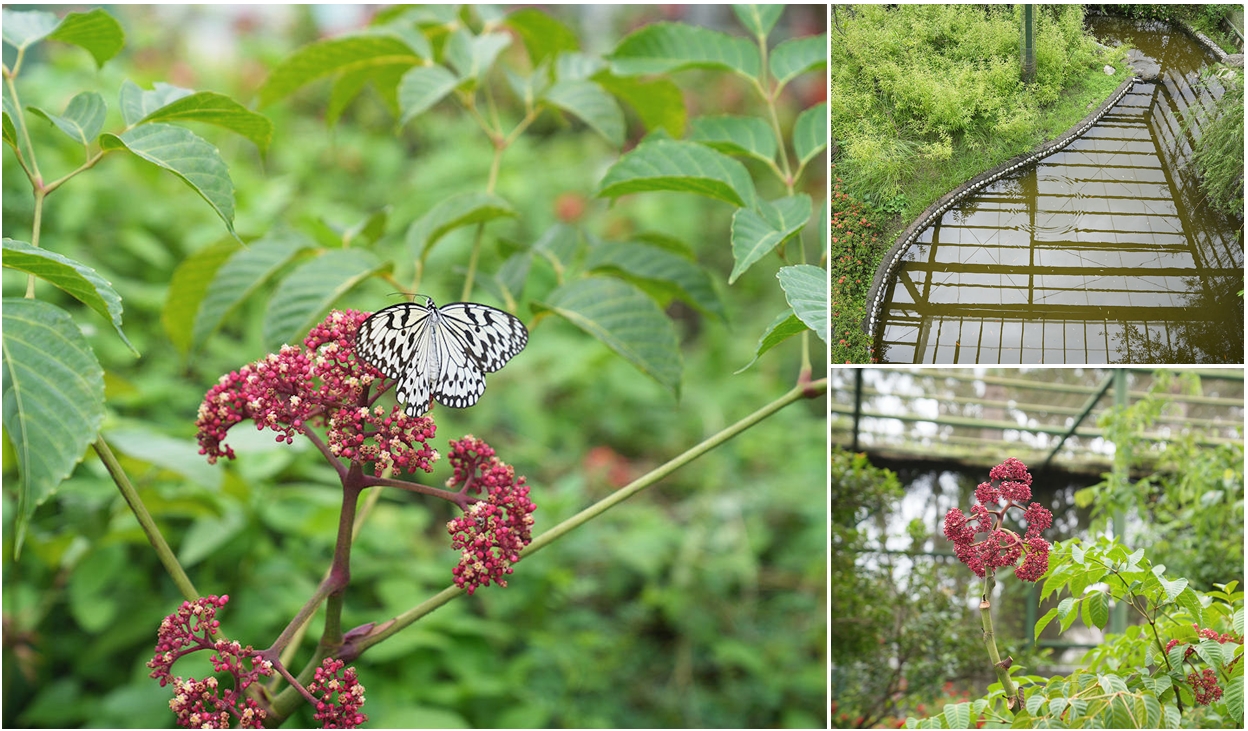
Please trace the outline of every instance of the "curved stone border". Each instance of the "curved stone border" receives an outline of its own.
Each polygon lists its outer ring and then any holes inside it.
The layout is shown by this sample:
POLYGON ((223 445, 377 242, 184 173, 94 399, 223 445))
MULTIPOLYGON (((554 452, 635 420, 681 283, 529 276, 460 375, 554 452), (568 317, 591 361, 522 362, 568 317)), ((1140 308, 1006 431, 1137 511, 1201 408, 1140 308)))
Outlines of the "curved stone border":
POLYGON ((868 311, 861 326, 873 340, 878 336, 876 330, 887 287, 900 264, 902 257, 922 232, 941 217, 949 209, 971 194, 1014 172, 1062 149, 1085 133, 1128 93, 1138 78, 1128 77, 1102 105, 1056 139, 1043 144, 1031 152, 1018 156, 975 177, 951 191, 930 206, 904 230, 886 254, 878 268, 866 299, 868 311))

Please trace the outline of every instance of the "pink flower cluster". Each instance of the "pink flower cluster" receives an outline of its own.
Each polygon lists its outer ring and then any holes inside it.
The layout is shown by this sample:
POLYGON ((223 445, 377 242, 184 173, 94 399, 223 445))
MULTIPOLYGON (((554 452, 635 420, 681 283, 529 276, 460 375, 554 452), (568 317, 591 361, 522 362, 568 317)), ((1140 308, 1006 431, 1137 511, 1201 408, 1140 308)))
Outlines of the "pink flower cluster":
MULTIPOLYGON (((1222 698, 1223 690, 1218 683, 1217 675, 1214 669, 1206 667, 1202 669, 1200 673, 1192 672, 1188 674, 1187 679, 1193 690, 1197 704, 1208 705, 1222 698)), ((1198 624, 1193 623, 1193 629, 1197 630, 1198 636, 1202 639, 1214 640, 1222 644, 1230 643, 1243 644, 1244 637, 1231 633, 1221 634, 1210 628, 1200 628, 1198 624)), ((1181 641, 1177 639, 1171 639, 1164 648, 1167 654, 1181 641)), ((1184 662, 1188 661, 1195 652, 1194 646, 1188 646, 1184 653, 1184 662)), ((1226 668, 1230 669, 1239 658, 1235 658, 1226 668)))
POLYGON ((368 715, 358 712, 365 700, 364 694, 365 690, 364 686, 360 685, 354 668, 344 668, 343 661, 328 656, 315 671, 314 678, 307 688, 313 695, 320 694, 314 718, 322 723, 322 728, 357 728, 368 720, 368 715))
POLYGON ((1015 568, 1015 575, 1022 581, 1037 581, 1047 570, 1051 546, 1040 534, 1052 525, 1052 513, 1035 501, 1023 509, 1023 504, 1030 500, 1032 477, 1023 463, 1012 456, 990 471, 990 481, 979 484, 975 491, 977 502, 972 508, 970 518, 957 508, 950 509, 945 519, 944 534, 954 545, 955 555, 978 576, 984 577, 987 571, 1006 566, 1015 566, 1021 557, 1023 563, 1015 568), (1002 526, 1005 513, 1010 508, 1022 509, 1027 528, 1021 539, 1017 533, 1002 526), (989 534, 982 540, 975 540, 978 533, 989 534))
POLYGON ((449 459, 454 469, 453 477, 448 482, 448 487, 460 486, 463 494, 486 494, 485 498, 470 505, 463 516, 447 522, 453 548, 462 550, 460 562, 453 571, 455 584, 471 594, 480 586, 488 586, 492 581, 506 587, 504 576, 513 572, 513 565, 521 559, 520 551, 531 542, 531 532, 534 521, 532 513, 537 508, 528 498, 529 489, 523 476, 517 478, 513 467, 499 461, 490 445, 468 434, 462 440, 452 440, 449 459))
POLYGON ((303 347, 284 345, 279 352, 224 376, 208 392, 199 409, 196 422, 200 451, 212 463, 222 456, 233 460, 234 450, 223 442, 230 427, 250 418, 258 430, 269 429, 278 433, 277 441, 291 443, 296 434, 305 434, 312 423, 329 424, 328 447, 333 454, 358 462, 373 462, 376 475, 387 469, 429 471, 436 454, 427 444, 436 431, 432 419, 407 417, 398 406, 388 415, 379 407, 371 411, 364 399, 365 388, 382 377, 372 366, 356 358, 354 340, 359 326, 370 314, 351 310, 332 312, 305 337, 303 347))
POLYGON ((154 658, 146 664, 152 670, 150 677, 158 679, 161 687, 172 684, 175 694, 170 704, 179 725, 189 728, 229 728, 234 717, 241 728, 262 728, 266 713, 254 699, 245 695, 246 689, 260 677, 273 675, 273 666, 250 646, 244 648, 237 642, 214 638, 221 624, 215 618, 216 610, 228 603, 228 596, 210 596, 191 602, 183 602, 178 611, 163 620, 159 630, 154 658), (213 650, 211 661, 215 672, 229 672, 234 678, 233 688, 221 690, 216 676, 200 680, 172 676, 171 666, 182 656, 200 650, 213 650), (250 670, 244 668, 245 659, 251 666, 250 670))

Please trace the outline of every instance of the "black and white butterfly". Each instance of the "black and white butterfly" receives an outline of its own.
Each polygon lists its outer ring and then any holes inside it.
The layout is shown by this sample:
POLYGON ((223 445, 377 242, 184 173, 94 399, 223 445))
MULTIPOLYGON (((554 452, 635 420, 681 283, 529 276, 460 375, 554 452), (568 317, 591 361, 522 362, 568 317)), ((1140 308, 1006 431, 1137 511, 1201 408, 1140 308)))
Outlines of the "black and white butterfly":
POLYGON ((431 407, 433 399, 449 407, 464 408, 476 403, 486 387, 484 374, 498 370, 527 345, 528 331, 520 320, 507 312, 478 303, 458 302, 438 308, 430 297, 425 304, 401 303, 377 311, 362 323, 356 337, 357 354, 396 383, 396 396, 409 416, 418 417, 431 407))

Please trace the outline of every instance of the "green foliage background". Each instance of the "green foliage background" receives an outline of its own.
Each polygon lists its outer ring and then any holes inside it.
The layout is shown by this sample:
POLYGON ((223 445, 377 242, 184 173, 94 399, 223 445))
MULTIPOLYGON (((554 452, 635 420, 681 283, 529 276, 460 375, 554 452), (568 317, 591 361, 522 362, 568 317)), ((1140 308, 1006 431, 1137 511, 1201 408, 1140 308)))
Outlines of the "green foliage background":
MULTIPOLYGON (((490 587, 441 609, 358 660, 371 726, 819 726, 825 713, 824 401, 793 405, 645 494, 518 565, 507 588, 490 587)), ((143 358, 137 359, 102 320, 45 285, 38 297, 74 311, 104 369, 109 414, 103 430, 200 591, 232 596, 220 618, 231 639, 266 647, 310 593, 330 560, 339 502, 338 481, 306 444, 281 445, 241 424, 231 435, 240 459, 224 468, 208 466, 193 445, 195 409, 216 377, 264 355, 262 300, 247 301, 193 359, 182 357, 161 325, 175 267, 225 237, 220 219, 185 185, 153 166, 115 156, 47 200, 42 245, 97 268, 125 299, 125 331, 143 358)), ((497 186, 521 214, 500 238, 531 242, 569 202, 586 205, 585 225, 602 236, 653 230, 689 242, 716 277, 729 325, 674 304, 686 376, 680 400, 566 322, 548 319, 533 331, 529 346, 506 370, 492 375, 482 403, 467 411, 438 410, 439 442, 470 432, 487 439, 533 486, 538 533, 790 388, 799 366, 798 338, 789 340, 740 376, 731 375, 755 356, 756 338, 785 306, 774 257, 762 260, 728 290, 730 209, 686 194, 640 195, 614 207, 588 197, 617 153, 591 130, 548 114, 508 152, 497 186)), ((167 727, 169 692, 146 677, 157 625, 181 601, 99 461, 92 454, 36 513, 19 562, 12 560, 14 454, 5 440, 4 725, 167 727)), ((229 165, 237 196, 236 228, 245 239, 267 231, 278 221, 305 232, 337 233, 389 205, 382 246, 402 247, 403 227, 450 191, 482 189, 493 151, 456 111, 439 108, 399 130, 382 99, 368 91, 331 130, 324 122, 326 84, 261 109, 277 130, 266 156, 244 139, 204 128, 229 165)), ((193 35, 177 9, 119 9, 128 36, 125 52, 98 71, 80 49, 44 43, 24 79, 25 103, 59 111, 78 90, 98 90, 111 105, 106 130, 116 123, 115 92, 127 78, 145 89, 158 80, 248 100, 276 62, 319 32, 305 8, 290 27, 242 23, 233 55, 188 56, 193 35)), ((389 618, 447 586, 455 559, 444 528, 452 513, 442 505, 387 493, 355 545, 346 626, 389 618)), ((428 261, 423 290, 441 301, 455 300, 471 241, 465 232, 440 245, 428 261)), ((732 79, 695 70, 678 79, 692 104, 728 113, 750 111, 751 103, 732 79)), ((4 156, 4 235, 25 239, 30 233, 30 192, 8 153, 4 156)), ((30 123, 47 178, 78 166, 83 152, 50 125, 30 123)), ((371 282, 338 304, 367 310, 394 303, 386 286, 371 282)), ((614 33, 656 20, 653 8, 623 10, 614 33)), ((20 297, 26 278, 4 271, 4 293, 20 297)), ((557 273, 535 263, 531 282, 552 284, 557 273)), ((195 657, 177 672, 203 676, 208 663, 195 657)), ((503 252, 487 249, 480 268, 496 270, 503 252)), ((315 619, 300 657, 309 654, 321 627, 315 619)))

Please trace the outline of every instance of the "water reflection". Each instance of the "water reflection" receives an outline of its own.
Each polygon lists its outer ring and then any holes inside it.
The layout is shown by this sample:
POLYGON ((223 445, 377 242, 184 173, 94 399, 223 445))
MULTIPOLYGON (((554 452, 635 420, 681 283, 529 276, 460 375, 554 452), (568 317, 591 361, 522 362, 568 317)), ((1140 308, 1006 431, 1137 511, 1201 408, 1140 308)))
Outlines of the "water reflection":
POLYGON ((989 186, 926 230, 911 248, 888 294, 877 352, 888 362, 941 363, 1240 363, 1243 358, 1243 245, 1240 224, 1208 208, 1185 161, 1191 151, 1191 139, 1181 129, 1185 118, 1196 135, 1223 87, 1198 79, 1205 58, 1199 46, 1184 35, 1114 19, 1094 19, 1093 29, 1106 43, 1126 39, 1162 66, 1157 83, 1139 83, 1089 133, 1028 171, 989 186))

